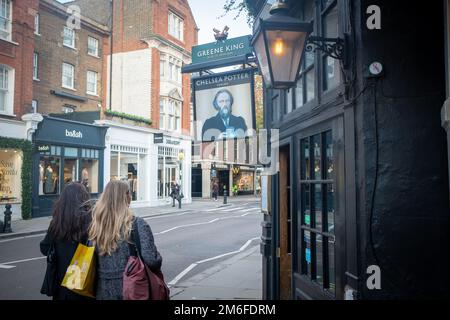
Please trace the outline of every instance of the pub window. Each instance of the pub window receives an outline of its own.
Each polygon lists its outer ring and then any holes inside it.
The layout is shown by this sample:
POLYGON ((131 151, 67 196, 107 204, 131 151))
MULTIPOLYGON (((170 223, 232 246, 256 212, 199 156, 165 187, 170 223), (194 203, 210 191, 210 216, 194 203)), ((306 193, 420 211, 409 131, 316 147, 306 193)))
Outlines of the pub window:
MULTIPOLYGON (((321 14, 322 24, 322 31, 323 37, 330 38, 337 38, 339 35, 338 29, 339 25, 337 2, 336 0, 322 0, 322 10, 321 14)), ((338 86, 341 81, 340 61, 331 57, 327 56, 323 53, 321 55, 323 63, 323 90, 326 91, 334 88, 338 86)))
POLYGON ((299 264, 303 274, 321 286, 326 291, 335 294, 335 228, 334 191, 335 185, 334 174, 332 131, 327 131, 316 135, 302 139, 300 143, 301 156, 300 171, 301 227, 301 251, 299 264))
POLYGON ((314 65, 315 54, 312 52, 305 52, 301 67, 297 81, 296 87, 291 90, 295 90, 295 108, 298 108, 302 106, 306 103, 313 100, 315 97, 315 63, 314 65))

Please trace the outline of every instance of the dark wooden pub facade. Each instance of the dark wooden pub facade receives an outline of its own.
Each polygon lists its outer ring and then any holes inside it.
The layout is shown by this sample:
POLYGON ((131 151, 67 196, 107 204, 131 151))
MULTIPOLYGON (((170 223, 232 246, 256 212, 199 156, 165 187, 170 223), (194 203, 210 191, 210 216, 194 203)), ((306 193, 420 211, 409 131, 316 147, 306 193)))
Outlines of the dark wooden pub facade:
MULTIPOLYGON (((448 17, 444 1, 413 2, 401 0, 298 0, 288 2, 291 6, 290 16, 314 23, 313 35, 332 38, 348 36, 349 62, 344 68, 340 61, 329 57, 319 50, 311 53, 305 52, 296 87, 289 90, 265 90, 265 128, 280 129, 279 173, 270 177, 270 211, 265 215, 262 230, 263 276, 263 298, 268 299, 392 299, 449 297, 449 189, 447 143, 445 131, 441 124, 441 109, 446 99, 446 57, 445 22, 448 17), (371 15, 367 9, 376 4, 381 10, 381 29, 369 29, 367 22, 371 15), (368 289, 367 279, 373 274, 367 270, 374 264, 381 270, 381 289, 368 289), (374 62, 379 62, 385 71, 377 76, 370 75, 368 68, 374 62)), ((268 3, 254 1, 254 9, 262 17, 267 14, 268 3)))

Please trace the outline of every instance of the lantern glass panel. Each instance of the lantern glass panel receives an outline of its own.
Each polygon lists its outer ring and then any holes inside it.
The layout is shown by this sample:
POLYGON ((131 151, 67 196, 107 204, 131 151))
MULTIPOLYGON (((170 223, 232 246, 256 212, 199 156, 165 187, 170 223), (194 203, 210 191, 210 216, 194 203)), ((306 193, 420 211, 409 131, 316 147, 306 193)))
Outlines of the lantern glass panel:
POLYGON ((269 49, 270 59, 274 82, 286 82, 295 83, 298 70, 307 34, 306 32, 278 30, 267 30, 267 36, 269 49))

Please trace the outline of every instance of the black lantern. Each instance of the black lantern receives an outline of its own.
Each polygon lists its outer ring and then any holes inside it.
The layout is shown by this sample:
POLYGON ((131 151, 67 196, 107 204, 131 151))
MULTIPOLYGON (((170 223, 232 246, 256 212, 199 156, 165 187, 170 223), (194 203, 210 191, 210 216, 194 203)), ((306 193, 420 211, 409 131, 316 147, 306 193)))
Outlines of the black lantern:
POLYGON ((314 36, 310 36, 313 30, 313 24, 301 21, 288 15, 289 9, 288 5, 284 2, 278 1, 270 8, 270 17, 266 19, 259 19, 252 41, 252 45, 262 74, 265 82, 266 87, 276 89, 288 89, 294 87, 296 83, 297 76, 300 70, 301 62, 304 50, 309 51, 321 50, 328 56, 342 61, 344 67, 347 65, 346 44, 347 37, 342 38, 326 38, 314 36))
POLYGON ((271 17, 264 19, 260 19, 256 31, 252 40, 252 43, 260 69, 267 87, 282 89, 286 89, 294 86, 299 72, 302 55, 306 42, 313 29, 312 23, 306 23, 294 18, 288 16, 288 8, 286 4, 281 2, 276 2, 270 10, 271 17))

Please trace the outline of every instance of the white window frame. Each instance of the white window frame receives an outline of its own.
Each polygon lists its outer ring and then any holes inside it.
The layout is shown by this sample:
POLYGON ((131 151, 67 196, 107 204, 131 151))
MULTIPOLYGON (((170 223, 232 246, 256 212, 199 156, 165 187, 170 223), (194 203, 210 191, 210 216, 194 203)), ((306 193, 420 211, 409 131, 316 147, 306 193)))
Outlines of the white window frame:
POLYGON ((39 53, 35 52, 33 54, 33 80, 35 80, 39 81, 39 53))
POLYGON ((98 59, 99 55, 99 40, 96 38, 89 36, 88 37, 88 53, 90 56, 97 57, 98 59), (89 51, 90 47, 90 41, 93 40, 95 44, 95 52, 94 54, 89 51))
POLYGON ((0 104, 3 103, 5 109, 0 109, 0 114, 9 115, 13 115, 14 111, 14 88, 15 70, 10 67, 6 65, 0 65, 0 79, 4 80, 0 82, 0 92, 4 93, 0 98, 4 99, 0 104))
POLYGON ((40 35, 40 14, 38 13, 36 13, 34 19, 34 31, 35 35, 40 35))
POLYGON ((14 3, 10 0, 0 0, 0 10, 1 8, 2 10, 4 6, 4 11, 6 11, 6 15, 0 17, 1 20, 5 20, 6 28, 3 28, 2 25, 4 23, 0 23, 0 39, 5 39, 3 40, 11 41, 12 39, 12 10, 13 12, 12 3, 14 3))
POLYGON ((86 93, 92 95, 98 96, 98 73, 94 71, 89 70, 87 71, 86 82, 86 93), (90 91, 89 88, 89 84, 93 84, 91 83, 89 78, 91 74, 95 79, 95 87, 94 85, 95 91, 90 91))
POLYGON ((161 130, 165 130, 166 126, 165 122, 166 116, 165 118, 166 113, 165 109, 166 101, 165 99, 160 98, 160 114, 159 127, 161 130), (161 105, 162 103, 162 107, 161 105))
POLYGON ((175 13, 169 10, 168 19, 168 31, 169 35, 170 35, 181 41, 184 41, 184 19, 175 13))
POLYGON ((62 87, 68 89, 75 90, 75 66, 69 63, 65 63, 65 61, 62 65, 62 87), (65 67, 70 67, 72 71, 71 80, 71 86, 66 85, 64 81, 65 73, 64 74, 65 67))
POLYGON ((64 26, 63 35, 63 45, 69 48, 74 49, 75 49, 75 29, 70 28, 66 26, 64 26), (68 32, 72 32, 71 43, 69 44, 66 43, 66 31, 68 32))
POLYGON ((164 60, 160 60, 160 77, 163 78, 165 77, 165 69, 166 61, 164 60))

